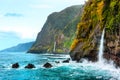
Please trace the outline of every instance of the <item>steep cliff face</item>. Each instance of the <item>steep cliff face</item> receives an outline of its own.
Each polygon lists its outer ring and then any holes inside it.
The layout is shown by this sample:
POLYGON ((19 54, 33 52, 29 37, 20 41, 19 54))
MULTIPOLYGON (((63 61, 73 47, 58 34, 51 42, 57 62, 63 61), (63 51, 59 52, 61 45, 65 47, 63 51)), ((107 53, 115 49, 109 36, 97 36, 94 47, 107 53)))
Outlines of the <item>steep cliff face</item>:
POLYGON ((104 57, 107 59, 112 59, 115 63, 119 64, 117 62, 118 58, 120 58, 120 1, 118 0, 89 0, 86 4, 84 8, 84 9, 81 20, 77 26, 77 33, 76 37, 73 42, 71 46, 71 50, 70 54, 73 60, 77 60, 78 61, 82 58, 87 58, 89 60, 95 61, 97 60, 98 50, 100 42, 100 39, 103 29, 105 29, 105 33, 104 50, 104 57))
POLYGON ((69 46, 70 46, 74 36, 74 32, 76 31, 76 27, 77 23, 81 20, 80 19, 81 14, 80 14, 82 10, 82 5, 78 5, 76 6, 72 6, 65 9, 60 12, 55 12, 49 15, 46 22, 43 27, 41 31, 38 35, 35 43, 29 51, 29 52, 34 53, 52 52, 59 53, 65 53, 69 51, 69 46))

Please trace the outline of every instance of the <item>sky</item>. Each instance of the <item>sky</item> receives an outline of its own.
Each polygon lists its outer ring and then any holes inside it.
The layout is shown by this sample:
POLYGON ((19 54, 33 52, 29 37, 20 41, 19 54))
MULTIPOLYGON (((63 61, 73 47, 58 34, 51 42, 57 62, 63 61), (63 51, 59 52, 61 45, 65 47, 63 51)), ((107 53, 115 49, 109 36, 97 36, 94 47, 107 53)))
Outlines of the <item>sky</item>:
POLYGON ((0 0, 0 50, 13 46, 18 45, 16 44, 23 43, 33 41, 35 41, 36 38, 38 33, 42 28, 47 18, 47 16, 53 12, 58 12, 66 8, 67 7, 74 5, 78 5, 86 3, 85 2, 85 0, 0 0))

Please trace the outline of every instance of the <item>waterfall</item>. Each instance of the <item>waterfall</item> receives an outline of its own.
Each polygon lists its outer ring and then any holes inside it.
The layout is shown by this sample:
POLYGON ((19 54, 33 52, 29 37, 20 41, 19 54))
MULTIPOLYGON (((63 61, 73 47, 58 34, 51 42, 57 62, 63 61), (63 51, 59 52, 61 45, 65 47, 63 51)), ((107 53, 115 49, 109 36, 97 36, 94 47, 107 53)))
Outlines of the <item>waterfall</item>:
POLYGON ((105 29, 103 29, 102 36, 101 37, 99 49, 98 60, 99 63, 104 63, 103 56, 104 51, 103 53, 104 50, 104 39, 105 29))
POLYGON ((56 42, 55 40, 54 45, 53 52, 55 52, 56 48, 56 42))

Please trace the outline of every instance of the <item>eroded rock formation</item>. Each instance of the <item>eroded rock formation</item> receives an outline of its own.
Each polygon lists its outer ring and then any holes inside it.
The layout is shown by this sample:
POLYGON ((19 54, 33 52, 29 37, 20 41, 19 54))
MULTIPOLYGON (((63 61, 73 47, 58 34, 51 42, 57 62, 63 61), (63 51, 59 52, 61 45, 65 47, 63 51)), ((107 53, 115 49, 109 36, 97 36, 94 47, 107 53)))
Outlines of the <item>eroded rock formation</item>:
POLYGON ((81 20, 77 26, 77 34, 75 39, 74 40, 72 45, 71 46, 71 50, 70 55, 73 60, 77 60, 78 61, 82 58, 87 58, 89 60, 93 61, 97 61, 97 57, 100 43, 100 39, 103 29, 105 29, 105 35, 104 40, 105 38, 104 45, 104 56, 106 59, 110 59, 114 61, 117 65, 120 65, 119 61, 120 59, 120 1, 118 0, 88 0, 88 2, 86 2, 81 20))

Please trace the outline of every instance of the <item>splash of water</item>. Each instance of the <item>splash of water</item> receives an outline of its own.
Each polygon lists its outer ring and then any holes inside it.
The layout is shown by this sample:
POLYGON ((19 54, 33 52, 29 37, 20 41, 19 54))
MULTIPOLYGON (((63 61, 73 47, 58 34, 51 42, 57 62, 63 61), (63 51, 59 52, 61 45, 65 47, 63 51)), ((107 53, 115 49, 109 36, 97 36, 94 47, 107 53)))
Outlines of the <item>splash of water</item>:
POLYGON ((99 64, 100 63, 104 63, 103 55, 104 51, 103 53, 104 49, 104 39, 105 29, 103 29, 102 36, 101 37, 99 50, 98 59, 99 64))

